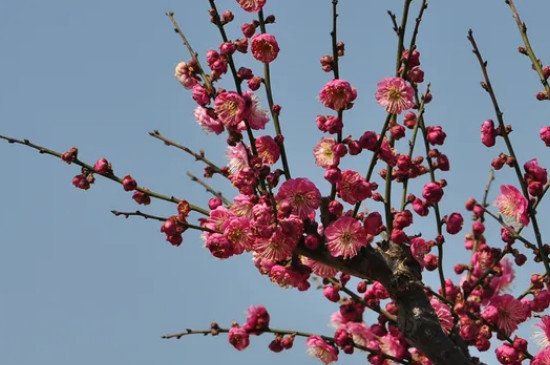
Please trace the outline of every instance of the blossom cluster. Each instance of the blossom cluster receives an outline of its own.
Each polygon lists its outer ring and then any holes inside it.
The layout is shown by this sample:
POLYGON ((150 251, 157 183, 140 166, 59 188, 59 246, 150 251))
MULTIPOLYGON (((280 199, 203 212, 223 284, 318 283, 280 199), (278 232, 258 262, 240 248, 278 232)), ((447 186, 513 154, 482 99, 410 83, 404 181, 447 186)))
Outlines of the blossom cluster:
MULTIPOLYGON (((400 309, 395 290, 377 280, 361 280, 352 288, 350 265, 371 253, 392 262, 394 251, 402 254, 394 273, 406 266, 418 276, 437 270, 441 281, 439 290, 424 289, 429 309, 438 319, 443 335, 458 334, 465 344, 481 352, 489 350, 496 340, 503 342, 494 351, 501 364, 519 364, 530 358, 535 365, 550 364, 550 316, 540 315, 550 307, 550 290, 546 274, 532 274, 529 290, 518 298, 507 292, 515 278, 514 267, 523 265, 528 258, 516 242, 520 240, 533 253, 533 260, 548 264, 549 245, 530 243, 520 233, 524 227, 536 225, 535 209, 548 188, 548 171, 533 158, 520 166, 512 150, 497 155, 490 164, 497 171, 509 165, 518 175, 519 185, 503 184, 494 202, 495 214, 487 201, 468 200, 464 208, 472 214, 471 230, 465 234, 464 248, 471 251, 471 261, 454 267, 459 280, 444 278, 441 260, 445 241, 463 230, 464 218, 460 212, 444 212, 440 204, 445 195, 448 181, 438 176, 450 170, 450 162, 443 150, 447 136, 441 125, 428 125, 424 112, 433 97, 427 86, 424 93, 420 92, 425 76, 416 44, 397 53, 401 56, 395 75, 382 77, 370 95, 388 115, 382 131, 365 130, 358 136, 344 135, 346 113, 358 102, 360 94, 350 82, 339 78, 337 59, 344 56, 344 44, 336 41, 333 55, 323 55, 320 60, 322 71, 335 73, 319 91, 318 100, 327 110, 309 121, 322 135, 312 149, 312 162, 321 169, 324 179, 317 183, 305 176, 292 177, 286 160, 285 141, 278 121, 283 107, 275 103, 268 75, 257 75, 248 67, 236 67, 235 53, 249 54, 266 69, 277 60, 280 50, 276 37, 266 32, 266 26, 275 22, 274 16, 262 17, 267 0, 236 0, 244 11, 259 15, 258 19, 241 25, 242 38, 224 42, 206 53, 204 69, 197 55, 175 66, 175 76, 197 104, 193 114, 199 126, 208 133, 227 134, 227 165, 217 169, 209 163, 205 170, 206 179, 217 173, 229 180, 238 193, 229 200, 217 196, 209 200, 207 210, 199 210, 186 200, 177 201, 176 214, 164 219, 160 229, 170 244, 178 247, 183 241, 183 233, 190 228, 201 230, 206 249, 219 260, 249 253, 257 270, 278 286, 309 290, 312 276, 319 276, 323 296, 340 307, 330 318, 336 330, 333 337, 310 335, 305 342, 309 352, 325 364, 337 361, 340 351, 350 354, 357 350, 368 351, 367 360, 376 365, 397 362, 431 364, 432 360, 418 348, 413 347, 397 322, 400 309), (529 353, 527 340, 514 335, 519 326, 537 315, 544 349, 534 356, 529 353), (344 159, 361 154, 372 162, 367 174, 345 167, 344 159), (415 232, 414 223, 431 214, 436 220, 437 233, 431 236, 415 232), (486 220, 490 216, 501 225, 500 246, 486 241, 486 220), (391 186, 401 186, 403 198, 400 205, 392 201, 391 186), (202 214, 196 227, 189 223, 193 209, 202 214), (378 313, 371 325, 363 317, 366 309, 378 313), (219 86, 223 79, 232 77, 236 86, 227 88, 219 86), (408 148, 398 149, 397 143, 408 136, 408 148), (415 143, 425 145, 425 153, 415 154, 415 143), (259 91, 265 91, 268 106, 263 108, 259 91), (276 134, 266 132, 272 123, 276 134), (372 210, 361 209, 367 203, 372 210)), ((81 173, 73 178, 73 184, 80 189, 88 190, 98 174, 119 182, 138 204, 148 205, 154 193, 139 185, 130 174, 118 179, 109 161, 102 157, 91 167, 78 161, 78 150, 74 147, 60 156, 64 162, 82 165, 81 173)), ((276 336, 268 347, 276 353, 292 347, 295 335, 270 330, 267 310, 262 305, 249 308, 246 324, 234 323, 228 331, 230 343, 239 351, 249 347, 251 336, 272 331, 276 336)), ((488 119, 481 124, 481 143, 492 149, 501 138, 508 146, 512 127, 488 119)), ((235 18, 229 10, 220 15, 214 6, 210 12, 212 22, 221 29, 235 18)), ((541 141, 550 147, 550 126, 539 131, 541 141)))

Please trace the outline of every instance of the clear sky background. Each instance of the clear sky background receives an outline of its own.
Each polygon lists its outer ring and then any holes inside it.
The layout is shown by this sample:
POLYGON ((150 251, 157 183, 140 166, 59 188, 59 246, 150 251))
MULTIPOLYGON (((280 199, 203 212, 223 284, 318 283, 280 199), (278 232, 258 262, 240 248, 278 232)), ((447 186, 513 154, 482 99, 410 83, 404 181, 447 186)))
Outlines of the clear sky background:
MULTIPOLYGON (((294 329, 332 335, 327 319, 337 308, 314 289, 304 293, 281 289, 257 273, 248 254, 219 262, 204 249, 198 234, 188 231, 180 248, 171 247, 159 231, 159 222, 113 217, 110 209, 131 211, 138 208, 120 186, 100 178, 88 192, 73 188, 70 181, 79 169, 26 148, 0 142, 0 363, 8 365, 175 364, 203 365, 216 363, 267 364, 288 363, 318 364, 306 355, 303 340, 296 340, 295 349, 275 355, 266 348, 272 336, 253 337, 251 346, 240 354, 229 345, 226 337, 189 337, 179 341, 160 339, 163 334, 191 328, 207 328, 212 320, 223 326, 245 319, 247 306, 263 303, 271 313, 272 327, 294 329)), ((221 42, 216 28, 208 22, 208 1, 111 1, 1 1, 0 24, 0 132, 63 151, 77 145, 80 159, 92 163, 105 156, 120 177, 130 172, 141 185, 206 206, 208 196, 185 176, 187 169, 200 176, 203 167, 188 156, 147 136, 153 128, 224 165, 224 136, 206 136, 191 116, 195 105, 190 96, 173 78, 173 65, 190 58, 163 12, 172 10, 200 56, 221 42)), ((444 214, 463 209, 463 203, 469 196, 481 197, 490 162, 503 148, 486 149, 479 141, 479 124, 495 116, 490 101, 479 85, 482 76, 465 35, 472 27, 484 56, 489 62, 489 71, 507 122, 514 124, 513 138, 522 162, 537 156, 544 167, 549 165, 548 151, 538 139, 539 128, 550 123, 547 104, 534 100, 540 84, 527 58, 516 53, 521 39, 505 1, 433 1, 426 12, 418 40, 426 80, 432 82, 433 102, 426 107, 427 124, 443 126, 448 136, 442 151, 450 157, 452 171, 437 176, 449 180, 442 209, 444 214)), ((320 70, 318 58, 330 52, 331 1, 267 1, 266 14, 275 13, 278 22, 267 30, 276 35, 282 52, 272 66, 275 100, 283 106, 281 120, 294 176, 306 176, 319 183, 325 193, 330 188, 322 179, 322 170, 313 165, 312 149, 322 134, 315 128, 315 115, 327 112, 317 100, 318 91, 332 76, 320 70)), ((346 42, 346 55, 340 62, 341 75, 358 89, 357 105, 345 114, 345 133, 358 137, 364 130, 380 130, 385 114, 373 98, 378 79, 393 74, 396 41, 386 9, 401 13, 402 1, 340 1, 339 40, 346 42)), ((540 59, 550 59, 547 36, 547 19, 550 3, 542 0, 518 1, 518 7, 529 28, 532 43, 540 59)), ((455 280, 451 265, 466 260, 461 234, 447 240, 446 274, 455 280)), ((238 25, 253 18, 238 9, 234 0, 217 0, 219 10, 233 9, 238 18, 227 28, 231 39, 242 37, 238 25)), ((155 200, 144 212, 167 216, 175 213, 175 206, 155 200)), ((433 216, 418 220, 414 229, 433 236, 433 216)), ((510 172, 499 172, 490 200, 496 196, 498 183, 518 184, 510 172)), ((370 155, 364 154, 345 163, 365 172, 370 155)), ((341 355, 341 364, 359 363, 364 354, 341 355)), ((252 57, 238 57, 237 64, 260 69, 252 57)), ((233 189, 217 177, 212 182, 231 197, 233 189)), ((541 226, 547 229, 547 202, 541 205, 541 226)), ((518 276, 525 278, 542 267, 523 267, 518 276)), ((436 285, 434 273, 425 275, 429 283, 436 285)), ((490 234, 493 244, 501 246, 495 233, 490 234)), ((516 292, 524 289, 526 284, 516 283, 516 292)), ((414 1, 413 19, 420 1, 414 1)), ((367 322, 375 316, 366 312, 367 322)))

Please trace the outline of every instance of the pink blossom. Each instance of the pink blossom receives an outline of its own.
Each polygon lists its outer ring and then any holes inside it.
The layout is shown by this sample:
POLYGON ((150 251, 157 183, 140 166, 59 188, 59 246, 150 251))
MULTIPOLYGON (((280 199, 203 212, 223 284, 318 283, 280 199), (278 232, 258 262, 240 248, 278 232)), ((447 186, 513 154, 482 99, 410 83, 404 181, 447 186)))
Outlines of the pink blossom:
POLYGON ((286 259, 291 255, 298 242, 302 235, 304 230, 302 220, 293 215, 288 218, 279 219, 278 224, 269 238, 257 238, 254 244, 253 249, 264 258, 275 262, 286 259))
POLYGON ((336 160, 335 155, 333 149, 336 143, 335 139, 331 138, 321 138, 318 144, 314 148, 315 165, 325 168, 328 168, 334 165, 336 160))
POLYGON ((526 226, 529 224, 529 219, 527 210, 528 206, 527 200, 518 189, 511 185, 501 185, 501 194, 496 198, 495 204, 498 208, 500 213, 508 219, 519 224, 526 226))
POLYGON ((367 347, 369 341, 373 340, 375 337, 373 333, 364 323, 352 322, 346 322, 343 327, 351 336, 355 344, 365 347, 367 347))
POLYGON ((510 260, 506 257, 502 259, 499 262, 501 270, 501 276, 493 276, 490 283, 490 286, 493 290, 496 295, 501 291, 502 291, 508 288, 513 280, 514 280, 515 276, 512 264, 510 260))
POLYGON ((229 91, 218 94, 215 100, 215 110, 219 120, 227 127, 236 127, 246 116, 246 104, 244 99, 236 92, 229 91))
POLYGON ((221 75, 226 73, 228 68, 228 62, 226 58, 219 55, 218 51, 212 50, 208 50, 206 56, 207 62, 209 66, 213 72, 211 77, 215 80, 218 79, 221 75))
POLYGON ((354 218, 347 216, 342 216, 328 226, 325 230, 326 244, 331 255, 335 257, 351 258, 357 255, 357 254, 360 249, 368 244, 368 240, 366 231, 359 221, 354 218))
POLYGON ((530 365, 550 365, 550 347, 547 347, 539 352, 533 359, 530 365))
POLYGON ((324 278, 329 278, 333 277, 337 274, 338 270, 332 267, 333 266, 326 265, 312 259, 305 257, 301 257, 301 260, 303 264, 311 268, 314 274, 324 278))
POLYGON ((519 324, 523 322, 527 319, 528 313, 523 303, 512 296, 508 294, 492 297, 490 304, 482 311, 482 318, 492 324, 496 324, 498 328, 502 330, 507 335, 509 335, 517 329, 519 324))
POLYGON ((535 325, 540 329, 534 333, 532 337, 537 344, 542 347, 546 347, 550 346, 550 315, 543 315, 541 318, 541 322, 535 325))
POLYGON ((399 77, 385 77, 377 85, 377 90, 375 97, 380 105, 384 106, 388 113, 395 114, 399 114, 403 111, 409 109, 413 106, 414 89, 405 80, 399 77))
POLYGON ((229 340, 230 344, 234 346, 237 350, 241 351, 248 347, 250 342, 249 339, 249 335, 247 331, 243 328, 238 326, 234 326, 229 329, 229 340))
POLYGON ((434 309, 438 318, 442 328, 443 328, 444 332, 448 334, 452 329, 454 324, 452 315, 448 306, 445 304, 434 298, 430 300, 430 303, 434 309))
MULTIPOLYGON (((220 206, 215 209, 211 210, 209 214, 209 218, 204 222, 203 226, 212 230, 217 231, 223 231, 224 226, 227 221, 233 218, 233 213, 223 206, 220 206)), ((209 232, 204 232, 202 236, 207 237, 209 232)))
POLYGON ((432 245, 431 241, 427 241, 420 237, 416 237, 411 240, 410 249, 411 253, 416 260, 422 265, 424 264, 424 259, 425 255, 431 251, 432 245))
MULTIPOLYGON (((243 93, 243 97, 246 103, 247 107, 245 112, 247 121, 250 128, 255 130, 259 130, 264 129, 266 125, 269 120, 268 113, 266 110, 261 109, 260 105, 260 101, 257 95, 251 91, 246 91, 243 93)), ((243 126, 239 125, 239 129, 243 130, 247 129, 243 122, 243 126)))
POLYGON ((192 96, 195 101, 201 106, 205 106, 210 103, 210 96, 207 91, 202 85, 198 84, 197 84, 193 86, 192 91, 192 96))
POLYGON ((276 199, 279 204, 286 202, 290 204, 292 208, 292 213, 297 215, 302 219, 306 218, 319 207, 321 196, 320 192, 312 181, 306 178, 298 178, 294 179, 288 179, 281 185, 277 194, 276 199))
POLYGON ((391 334, 387 334, 379 338, 380 344, 380 348, 384 353, 400 359, 404 357, 407 351, 406 347, 400 342, 399 338, 391 334))
POLYGON ((498 360, 501 364, 508 365, 520 365, 521 361, 520 354, 514 347, 507 343, 505 343, 497 348, 495 351, 498 360))
POLYGON ((222 259, 228 258, 234 254, 233 247, 231 243, 223 234, 216 233, 212 233, 207 236, 205 244, 206 248, 208 248, 214 257, 222 259))
POLYGON ((233 174, 249 166, 247 149, 243 143, 240 143, 235 146, 229 146, 227 150, 226 155, 229 160, 228 167, 229 167, 229 171, 233 174))
POLYGON ((245 325, 243 327, 251 334, 256 335, 260 335, 261 333, 269 328, 270 316, 266 308, 262 304, 257 306, 250 306, 248 309, 248 313, 245 325))
POLYGON ((493 120, 489 119, 489 120, 484 121, 481 126, 481 140, 484 145, 488 147, 492 147, 495 145, 496 141, 496 136, 498 135, 497 131, 494 127, 494 123, 493 120))
POLYGON ((243 10, 244 10, 248 12, 259 12, 265 4, 267 0, 236 0, 243 10))
POLYGON ((224 131, 224 125, 219 121, 215 117, 214 110, 200 106, 194 110, 194 116, 198 123, 204 131, 208 132, 212 132, 218 135, 224 131))
POLYGON ((260 33, 255 35, 251 38, 251 51, 254 58, 259 61, 265 63, 270 63, 275 60, 278 54, 279 50, 278 44, 274 36, 270 34, 264 33, 260 33))
POLYGON ((310 337, 306 340, 306 344, 308 347, 308 352, 311 356, 315 356, 322 362, 326 365, 338 360, 338 350, 334 347, 330 345, 319 336, 315 335, 310 337))
POLYGON ((319 95, 320 101, 328 108, 338 111, 348 109, 350 104, 355 100, 357 96, 357 92, 355 88, 350 85, 349 82, 339 79, 335 79, 328 82, 322 89, 319 95))
POLYGON ((358 172, 351 170, 344 170, 341 174, 341 178, 337 184, 337 190, 340 197, 346 202, 350 204, 354 204, 372 196, 371 186, 358 172))
POLYGON ((240 217, 236 217, 227 221, 224 228, 224 234, 226 238, 230 241, 233 246, 233 250, 235 255, 241 254, 245 251, 251 251, 254 242, 254 238, 253 233, 250 226, 250 221, 248 218, 240 217))
POLYGON ((254 206, 253 197, 248 195, 239 194, 233 198, 233 203, 230 208, 233 213, 237 216, 241 217, 252 218, 252 207, 254 206))
POLYGON ((255 143, 258 155, 263 163, 272 165, 276 163, 280 156, 280 152, 279 148, 277 144, 272 137, 268 136, 261 136, 256 139, 255 143))
POLYGON ((191 62, 188 64, 184 62, 181 62, 176 65, 175 70, 175 77, 186 89, 190 89, 199 82, 198 78, 194 74, 193 67, 191 64, 191 62))

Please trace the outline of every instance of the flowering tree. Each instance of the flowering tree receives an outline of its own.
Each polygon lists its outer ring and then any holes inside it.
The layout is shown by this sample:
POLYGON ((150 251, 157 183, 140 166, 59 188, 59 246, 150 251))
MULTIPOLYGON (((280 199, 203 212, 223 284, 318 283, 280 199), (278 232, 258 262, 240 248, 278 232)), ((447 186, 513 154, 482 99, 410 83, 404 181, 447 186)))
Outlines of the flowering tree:
MULTIPOLYGON (((325 298, 338 306, 331 320, 336 328, 332 335, 308 333, 298 329, 274 330, 265 306, 250 306, 245 322, 168 334, 164 338, 178 338, 194 334, 226 334, 236 350, 244 350, 255 336, 275 335, 268 348, 276 353, 291 348, 296 337, 305 337, 308 350, 325 364, 337 361, 341 353, 363 352, 370 363, 437 364, 472 364, 481 362, 469 351, 485 352, 493 348, 500 364, 550 363, 550 349, 530 347, 516 330, 534 316, 545 340, 550 318, 542 314, 550 304, 546 277, 550 274, 548 246, 544 244, 537 211, 549 185, 546 171, 532 155, 526 162, 518 160, 512 141, 512 128, 505 121, 488 74, 487 64, 471 31, 467 35, 481 70, 482 84, 496 115, 481 124, 481 141, 485 146, 500 148, 491 164, 495 170, 509 168, 516 176, 500 185, 493 207, 489 199, 493 178, 492 173, 481 198, 467 200, 465 207, 474 220, 467 226, 465 243, 470 259, 453 267, 462 278, 454 281, 445 275, 443 251, 453 236, 463 231, 464 219, 460 212, 444 209, 442 204, 451 185, 444 178, 451 165, 443 147, 447 137, 442 127, 428 123, 426 116, 432 97, 429 84, 425 84, 417 38, 428 3, 405 0, 400 17, 389 11, 397 41, 394 71, 379 80, 372 93, 386 116, 379 124, 371 123, 356 135, 347 134, 347 117, 363 92, 339 75, 346 48, 338 36, 338 1, 332 0, 330 54, 320 55, 322 71, 330 75, 317 96, 324 109, 314 120, 319 138, 313 149, 314 162, 326 181, 312 179, 291 168, 292 151, 285 140, 283 106, 278 105, 270 71, 281 51, 276 37, 275 16, 270 14, 265 1, 239 0, 238 4, 253 19, 240 25, 240 35, 231 35, 228 30, 236 15, 220 9, 210 0, 210 19, 223 40, 200 58, 171 12, 166 13, 191 56, 175 67, 175 76, 197 104, 192 114, 206 132, 226 136, 228 165, 217 165, 203 151, 194 151, 154 130, 151 136, 192 156, 204 166, 204 177, 190 176, 213 196, 205 207, 190 197, 183 199, 149 190, 130 175, 120 175, 105 157, 92 164, 81 160, 75 147, 61 153, 24 140, 0 135, 6 141, 27 146, 81 168, 72 181, 75 187, 88 191, 99 176, 121 184, 137 204, 148 206, 154 198, 175 204, 176 208, 166 217, 138 211, 112 212, 116 215, 141 217, 161 221, 161 231, 172 246, 181 246, 187 230, 200 230, 207 249, 215 258, 226 259, 240 255, 250 255, 259 273, 277 285, 299 291, 312 290, 312 283, 317 283, 325 298), (528 261, 535 263, 529 283, 515 283, 523 292, 515 297, 506 291, 515 278, 514 270, 528 261), (209 179, 227 180, 235 188, 231 197, 219 191, 209 179), (500 232, 500 242, 486 240, 486 225, 500 232), (436 229, 423 232, 418 227, 429 220, 436 229), (427 277, 435 275, 438 287, 426 285, 427 277)), ((512 0, 507 1, 524 42, 518 51, 528 57, 544 88, 535 97, 548 101, 550 68, 543 66, 530 46, 526 31, 512 0)), ((540 139, 550 147, 550 126, 540 130, 540 139)))

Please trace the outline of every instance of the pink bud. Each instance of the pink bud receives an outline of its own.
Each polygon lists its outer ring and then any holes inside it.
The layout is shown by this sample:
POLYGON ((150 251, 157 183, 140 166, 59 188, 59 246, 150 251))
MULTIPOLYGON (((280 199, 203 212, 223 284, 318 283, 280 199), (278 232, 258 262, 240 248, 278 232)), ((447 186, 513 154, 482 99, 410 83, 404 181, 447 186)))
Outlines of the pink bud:
POLYGON ((241 30, 244 36, 248 38, 251 38, 254 34, 256 30, 256 25, 253 23, 243 23, 241 26, 241 30))
POLYGON ((462 228, 462 227, 464 220, 461 214, 457 212, 453 213, 447 218, 446 223, 446 229, 449 234, 455 234, 459 232, 462 228))
POLYGON ((105 175, 112 174, 112 169, 110 163, 104 158, 100 158, 94 165, 94 170, 98 173, 102 175, 105 175))
POLYGON ((150 196, 144 193, 139 191, 135 191, 132 197, 136 202, 138 204, 145 205, 149 205, 151 201, 151 200, 150 196))
POLYGON ((126 175, 123 179, 122 186, 123 184, 123 189, 126 191, 132 191, 136 189, 137 185, 137 184, 136 180, 131 177, 131 175, 126 175))
POLYGON ((433 145, 443 145, 446 135, 443 130, 441 126, 428 126, 426 129, 428 142, 433 145))
POLYGON ((339 291, 335 287, 331 285, 328 285, 324 287, 323 291, 323 295, 330 301, 334 302, 338 302, 340 299, 339 291))
POLYGON ((211 210, 213 210, 222 205, 222 201, 220 198, 216 197, 209 199, 208 205, 211 210))
POLYGON ((496 137, 498 134, 495 128, 494 129, 494 124, 493 120, 489 119, 485 121, 484 121, 481 126, 481 140, 484 145, 488 147, 492 147, 494 146, 496 141, 496 137))
POLYGON ((79 175, 77 175, 73 178, 72 183, 74 186, 80 189, 87 190, 90 188, 90 183, 85 175, 81 174, 79 175))
POLYGON ((76 147, 72 147, 69 151, 66 152, 61 155, 61 159, 68 164, 70 164, 77 159, 78 150, 76 147))
POLYGON ((540 136, 540 139, 544 142, 547 147, 550 147, 550 126, 546 126, 542 128, 541 128, 539 132, 540 136))
POLYGON ((439 184, 434 182, 427 183, 424 187, 422 195, 426 200, 427 201, 431 203, 438 203, 441 199, 443 195, 443 190, 439 184))

